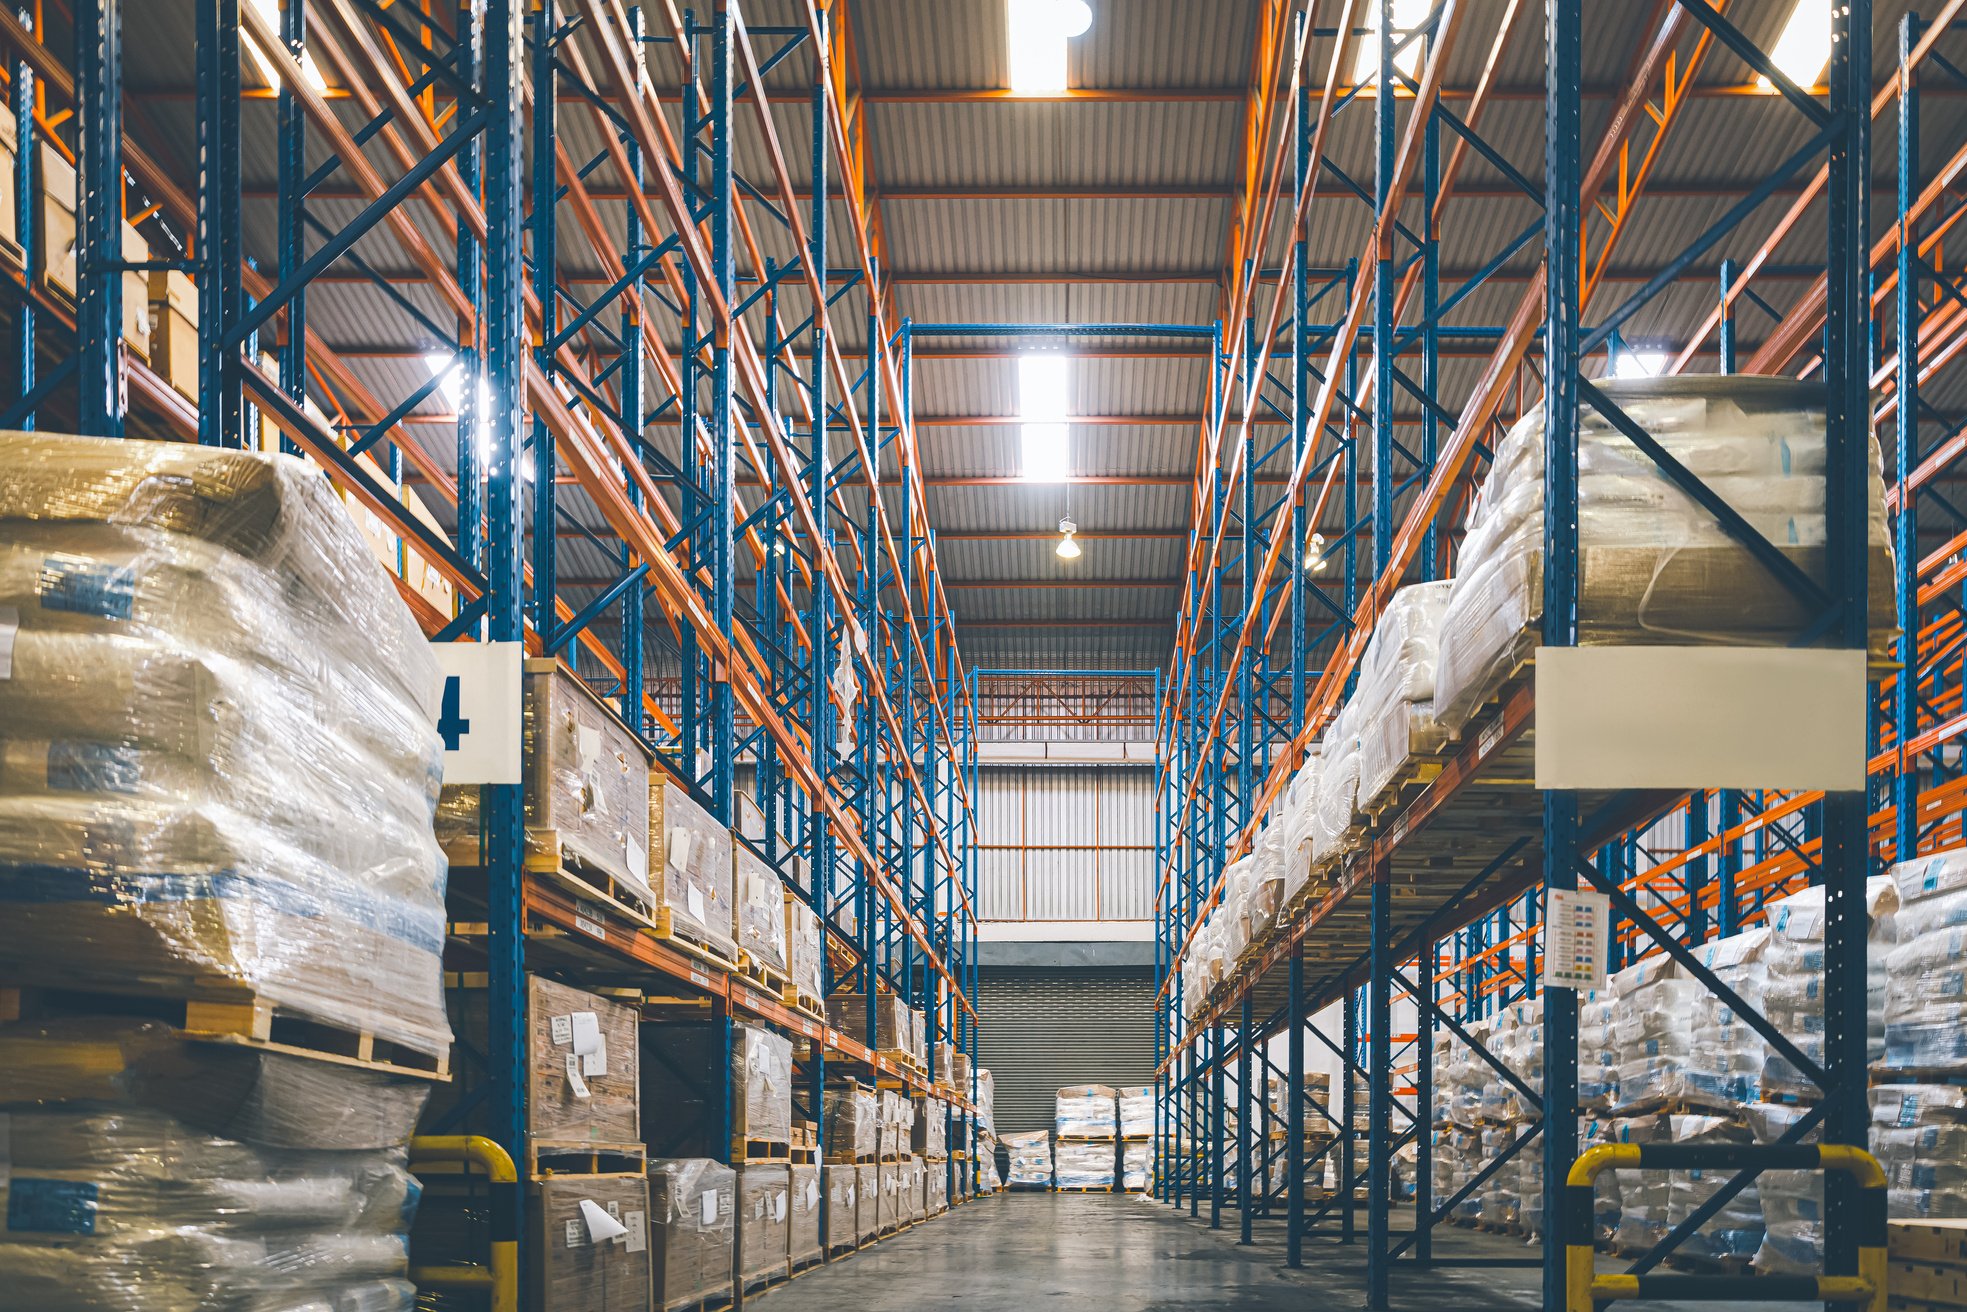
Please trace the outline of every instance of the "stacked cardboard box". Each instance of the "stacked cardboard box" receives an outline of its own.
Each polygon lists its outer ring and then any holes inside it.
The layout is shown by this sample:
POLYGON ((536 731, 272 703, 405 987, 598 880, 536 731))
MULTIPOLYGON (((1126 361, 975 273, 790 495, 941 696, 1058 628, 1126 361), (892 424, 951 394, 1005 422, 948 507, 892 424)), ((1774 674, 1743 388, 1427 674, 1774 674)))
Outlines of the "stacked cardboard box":
POLYGON ((736 1225, 736 1177, 731 1168, 707 1159, 663 1159, 649 1162, 650 1245, 655 1306, 668 1310, 728 1295, 732 1292, 736 1225))
POLYGON ((1967 1308, 1967 1218, 1895 1220, 1888 1224, 1887 1247, 1890 1266, 1887 1283, 1892 1307, 1967 1308))
POLYGON ((790 1176, 786 1164, 752 1163, 735 1167, 737 1203, 735 1242, 738 1277, 750 1288, 787 1272, 791 1249, 792 1209, 790 1176))
POLYGON ((660 929, 705 948, 729 963, 736 962, 733 841, 730 833, 664 769, 652 770, 649 797, 650 870, 660 929))
POLYGON ((539 1181, 532 1189, 531 1307, 540 1312, 647 1312, 651 1299, 651 1259, 647 1180, 632 1176, 559 1176, 539 1181))
POLYGON ((823 1255, 822 1217, 824 1189, 822 1167, 816 1164, 794 1163, 789 1167, 790 1222, 788 1236, 789 1262, 796 1268, 823 1255))
POLYGON ((855 1248, 862 1238, 858 1219, 859 1167, 852 1164, 829 1164, 821 1167, 821 1186, 826 1196, 821 1230, 823 1247, 830 1253, 855 1248))

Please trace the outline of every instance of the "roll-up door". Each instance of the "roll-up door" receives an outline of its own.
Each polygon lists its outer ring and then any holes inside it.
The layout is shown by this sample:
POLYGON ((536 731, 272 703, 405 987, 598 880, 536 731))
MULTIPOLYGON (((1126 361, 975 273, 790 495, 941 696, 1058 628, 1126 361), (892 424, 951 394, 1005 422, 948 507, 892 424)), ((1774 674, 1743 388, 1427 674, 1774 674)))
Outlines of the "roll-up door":
POLYGON ((1046 1129, 1052 1126, 1056 1089, 1073 1084, 1146 1085, 1153 1080, 1153 984, 1149 972, 1030 971, 1001 969, 982 971, 979 983, 979 1059, 993 1074, 996 1124, 1000 1135, 1046 1129))

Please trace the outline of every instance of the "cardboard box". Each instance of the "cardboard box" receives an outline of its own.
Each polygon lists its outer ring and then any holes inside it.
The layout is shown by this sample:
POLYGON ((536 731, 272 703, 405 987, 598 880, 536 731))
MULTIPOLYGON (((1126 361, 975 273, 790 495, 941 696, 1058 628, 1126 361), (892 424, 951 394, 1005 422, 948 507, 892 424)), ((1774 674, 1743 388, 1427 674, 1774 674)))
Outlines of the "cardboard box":
POLYGON ((707 1159, 664 1159, 648 1163, 651 1264, 655 1305, 661 1309, 731 1293, 735 1237, 735 1175, 731 1168, 707 1159))
POLYGON ((822 1167, 815 1165, 794 1163, 788 1167, 788 1183, 790 1206, 790 1220, 788 1232, 788 1248, 790 1261, 796 1265, 821 1256, 823 1251, 821 1226, 825 1193, 822 1181, 822 1167))
POLYGON ((859 1168, 852 1164, 838 1165, 829 1164, 820 1168, 823 1197, 821 1228, 823 1244, 829 1251, 856 1246, 860 1242, 861 1232, 858 1220, 859 1168))
POLYGON ((530 1307, 536 1312, 649 1312, 651 1269, 648 1184, 637 1176, 559 1176, 536 1183, 531 1212, 535 1240, 529 1258, 530 1307), (603 1238, 600 1233, 619 1225, 621 1233, 603 1238), (599 1217, 584 1204, 600 1209, 599 1217))
POLYGON ((1924 1263, 1903 1262, 1896 1259, 1890 1262, 1886 1286, 1893 1300, 1908 1300, 1951 1307, 1967 1307, 1967 1268, 1924 1263))
POLYGON ((76 296, 77 177, 75 168, 51 143, 40 142, 37 173, 41 186, 38 243, 38 267, 34 272, 50 289, 72 303, 76 296))
MULTIPOLYGON (((642 1064, 645 1082, 643 1138, 652 1153, 663 1157, 725 1155, 714 1141, 716 1110, 708 1098, 721 1085, 720 1028, 710 1023, 668 1022, 643 1024, 640 1035, 647 1059, 642 1064)), ((791 1143, 792 1040, 755 1024, 732 1022, 729 1053, 731 1142, 723 1146, 737 1153, 746 1142, 791 1143)))
POLYGON ((17 266, 21 256, 16 219, 16 195, 14 187, 15 164, 19 146, 15 119, 9 104, 0 104, 0 250, 17 266))
POLYGON ((904 1219, 903 1177, 905 1172, 905 1163, 892 1161, 885 1161, 878 1164, 878 1195, 879 1201, 877 1223, 880 1231, 887 1231, 898 1227, 904 1219))
POLYGON ((842 1085, 826 1087, 823 1097, 823 1142, 828 1161, 851 1162, 863 1157, 872 1157, 880 1152, 880 1105, 876 1091, 848 1080, 842 1085))
POLYGON ((736 1251, 738 1275, 749 1284, 785 1273, 789 1259, 792 1205, 788 1168, 783 1164, 745 1164, 736 1168, 737 1211, 736 1220, 736 1251))
MULTIPOLYGON (((637 1145, 641 1144, 639 1018, 637 1010, 543 977, 529 976, 527 983, 527 1028, 529 1059, 526 1098, 530 1137, 539 1145, 637 1145)), ((468 976, 448 993, 450 1017, 461 1041, 483 1053, 487 1041, 488 995, 481 976, 468 976)), ((461 1102, 475 1097, 486 1078, 480 1063, 465 1062, 452 1083, 435 1086, 429 1124, 461 1102)))
POLYGON ((897 996, 879 993, 875 999, 873 1036, 868 1033, 866 996, 858 993, 834 994, 827 1002, 828 1023, 864 1045, 879 1051, 910 1051, 912 1032, 909 1010, 897 996))
POLYGON ((740 951, 753 963, 785 976, 787 967, 784 886, 776 870, 742 842, 733 842, 733 903, 732 934, 740 951))
POLYGON ((200 351, 198 337, 199 314, 197 288, 188 275, 178 270, 158 270, 150 273, 147 290, 150 319, 150 356, 153 369, 176 391, 195 404, 199 395, 200 351))
POLYGON ((656 766, 650 773, 647 828, 650 840, 649 877, 656 906, 666 916, 673 931, 724 956, 728 961, 736 962, 733 901, 734 869, 730 830, 718 823, 668 771, 656 766))
POLYGON ((825 982, 824 934, 817 916, 799 894, 788 888, 783 892, 787 968, 791 983, 803 999, 815 1007, 823 1007, 826 994, 825 982))
POLYGON ((918 1093, 913 1099, 913 1113, 910 1146, 912 1153, 921 1158, 939 1160, 948 1157, 947 1134, 947 1103, 918 1093))
POLYGON ((874 1239, 881 1230, 881 1177, 878 1165, 871 1163, 862 1163, 853 1168, 856 1173, 856 1224, 858 1237, 862 1243, 874 1239))
POLYGON ((1967 1266, 1967 1219, 1923 1219, 1919 1220, 1893 1220, 1888 1223, 1888 1253, 1893 1260, 1967 1266))
POLYGON ((556 659, 529 659, 525 666, 525 803, 529 857, 559 861, 591 881, 615 880, 624 896, 654 903, 648 884, 650 757, 645 745, 620 722, 613 709, 556 659))

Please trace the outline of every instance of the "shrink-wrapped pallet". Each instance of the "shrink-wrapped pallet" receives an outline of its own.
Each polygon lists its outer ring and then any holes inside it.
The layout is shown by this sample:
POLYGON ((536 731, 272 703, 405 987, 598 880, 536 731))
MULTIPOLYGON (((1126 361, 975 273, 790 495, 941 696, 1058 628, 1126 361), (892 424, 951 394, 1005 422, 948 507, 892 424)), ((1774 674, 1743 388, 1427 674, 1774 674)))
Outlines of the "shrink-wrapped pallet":
POLYGON ((986 1132, 994 1132, 994 1078, 989 1068, 978 1066, 975 1072, 975 1101, 978 1124, 986 1132))
MULTIPOLYGON (((1759 1274, 1812 1274, 1823 1269, 1823 1173, 1816 1171, 1765 1171, 1755 1180, 1762 1210, 1764 1234, 1752 1261, 1759 1274)), ((1799 1104, 1754 1103, 1744 1110, 1756 1143, 1799 1142, 1792 1128, 1812 1110, 1799 1104)), ((1818 1142, 1819 1134, 1813 1130, 1799 1137, 1804 1142, 1818 1142)))
POLYGON ((651 1153, 662 1156, 704 1156, 739 1150, 746 1141, 783 1145, 791 1142, 792 1040, 754 1024, 734 1021, 729 1028, 728 1053, 720 1053, 725 1031, 717 1024, 683 1022, 642 1024, 642 1138, 651 1153), (729 1114, 732 1140, 721 1145, 713 1140, 722 1116, 714 1101, 723 1062, 727 1057, 731 1074, 729 1114))
MULTIPOLYGON (((1619 1218, 1613 1241, 1624 1247, 1646 1252, 1670 1230, 1671 1184, 1670 1173, 1661 1171, 1630 1171, 1618 1173, 1619 1218)), ((1639 1144, 1672 1142, 1674 1136, 1670 1116, 1657 1113, 1640 1116, 1615 1118, 1605 1136, 1606 1142, 1639 1144)))
POLYGON ((908 1008, 893 994, 876 994, 874 1009, 874 1028, 871 1036, 868 1027, 868 1008, 866 995, 858 993, 836 993, 827 999, 828 1023, 862 1044, 882 1052, 909 1052, 912 1047, 912 1026, 908 1008))
POLYGON ((203 1312, 207 1309, 317 1306, 408 1309, 408 1238, 420 1190, 406 1169, 406 1148, 428 1085, 339 1064, 227 1044, 194 1043, 167 1026, 106 1017, 0 1026, 0 1135, 9 1152, 0 1179, 0 1304, 55 1312, 203 1312))
POLYGON ((1112 1139, 1086 1142, 1060 1140, 1054 1150, 1055 1187, 1059 1189, 1112 1189, 1115 1178, 1117 1145, 1112 1139))
POLYGON ((792 1041, 787 1037, 755 1025, 732 1023, 732 1121, 734 1141, 790 1144, 791 1132, 792 1041))
POLYGON ((1692 1054, 1696 1021, 1706 990, 1669 957, 1654 957, 1636 963, 1612 975, 1610 986, 1614 996, 1613 1043, 1621 1058, 1618 1070, 1619 1101, 1615 1110, 1633 1115, 1658 1108, 1688 1092, 1682 1075, 1692 1054))
POLYGON ((822 1187, 826 1196, 822 1227, 822 1242, 828 1251, 854 1247, 860 1238, 858 1221, 858 1170, 854 1164, 826 1164, 821 1169, 822 1187))
POLYGON ((1093 1084, 1059 1088, 1055 1097, 1055 1133, 1060 1137, 1113 1139, 1117 1133, 1117 1115, 1116 1090, 1109 1086, 1093 1084))
POLYGON ((856 1227, 858 1241, 863 1242, 875 1239, 881 1232, 883 1211, 881 1192, 883 1179, 879 1163, 859 1163, 853 1168, 856 1174, 856 1227))
POLYGON ((1123 1086, 1116 1089, 1119 1135, 1124 1138, 1145 1138, 1153 1135, 1155 1118, 1154 1090, 1152 1086, 1123 1086))
POLYGON ((9 932, 0 946, 0 971, 47 986, 258 1003, 434 1055, 449 1046, 436 965, 443 944, 445 864, 431 827, 441 768, 438 667, 415 623, 325 481, 299 461, 175 444, 0 433, 0 725, 0 898, 9 932))
POLYGON ((1339 858, 1349 851, 1355 840, 1360 769, 1360 740, 1355 709, 1350 701, 1340 711, 1324 735, 1310 822, 1311 856, 1314 867, 1339 858))
POLYGON ((1310 879, 1314 864, 1312 826, 1322 758, 1319 745, 1313 745, 1285 791, 1281 810, 1282 831, 1279 837, 1285 868, 1285 879, 1281 896, 1287 906, 1310 879))
POLYGON ((1967 1217, 1967 1089, 1954 1085, 1914 1084, 1880 1084, 1871 1088, 1871 1148, 1887 1175, 1889 1213, 1892 1217, 1923 1220, 1967 1217))
POLYGON ((1896 920, 1897 943, 1888 956, 1889 982, 1885 1001, 1883 1067, 1896 1071, 1967 1071, 1967 983, 1967 888, 1967 849, 1959 849, 1895 865, 1892 874, 1900 899, 1896 920))
POLYGON ((533 1228, 530 1307, 536 1312, 647 1312, 651 1305, 651 1259, 648 1216, 649 1183, 644 1178, 629 1176, 553 1176, 535 1184, 529 1210, 533 1228))
MULTIPOLYGON (((1582 644, 1785 645, 1818 618, 1591 406, 1581 407, 1578 441, 1579 640, 1582 644)), ((1606 379, 1597 385, 1661 445, 1810 577, 1824 580, 1825 418, 1822 385, 1772 377, 1606 379)), ((1440 629, 1435 714, 1453 734, 1536 647, 1542 606, 1543 413, 1537 406, 1498 443, 1460 551, 1457 575, 1440 629)), ((1870 626, 1874 647, 1882 647, 1891 630, 1891 560, 1884 529, 1883 488, 1875 445, 1869 454, 1867 487, 1870 626)))
POLYGON ((925 1160, 918 1156, 909 1156, 902 1165, 903 1169, 900 1173, 900 1199, 902 1219, 906 1222, 919 1222, 925 1218, 925 1200, 926 1178, 929 1173, 925 1160))
POLYGON ((1446 580, 1409 585, 1396 591, 1376 623, 1360 663, 1358 679, 1351 699, 1359 708, 1354 722, 1360 735, 1358 797, 1360 808, 1371 810, 1410 760, 1438 752, 1447 738, 1433 714, 1438 631, 1452 584, 1446 580))
POLYGON ((1049 1132, 1038 1131, 1005 1136, 1002 1143, 1008 1154, 1008 1173, 1006 1183, 1013 1187, 1050 1187, 1053 1182, 1053 1160, 1049 1132))
MULTIPOLYGON (((1578 992, 1578 1088, 1580 1109, 1596 1112, 1608 1111, 1619 1103, 1618 1069, 1620 1060, 1614 1037, 1615 1002, 1608 990, 1588 990, 1578 992)), ((1539 1050, 1537 1071, 1541 1071, 1541 1054, 1539 1050)))
MULTIPOLYGON (((1821 1065, 1825 1059, 1823 1005, 1825 904, 1822 886, 1801 889, 1767 908, 1769 943, 1763 954, 1766 977, 1762 1001, 1764 1015, 1802 1054, 1821 1065)), ((1899 890, 1892 876, 1874 876, 1865 884, 1868 916, 1867 979, 1868 1061, 1884 1058, 1890 957, 1895 943, 1899 890)), ((1781 1053, 1768 1050, 1762 1074, 1763 1095, 1816 1097, 1818 1087, 1781 1053)))
POLYGON ((823 1170, 832 1169, 813 1164, 792 1163, 788 1168, 788 1180, 790 1215, 788 1234, 789 1260, 797 1266, 823 1254, 822 1225, 823 1170))
MULTIPOLYGON (((1680 1251, 1688 1257, 1718 1259, 1751 1259, 1763 1245, 1764 1224, 1758 1183, 1752 1183, 1738 1193, 1690 1235, 1680 1251)), ((1669 1171, 1668 1228, 1678 1227, 1738 1173, 1729 1169, 1669 1171)), ((1696 1114, 1677 1114, 1670 1117, 1672 1141, 1679 1144, 1749 1143, 1753 1135, 1740 1119, 1696 1114)))
POLYGON ((794 892, 787 890, 783 893, 784 909, 784 926, 788 975, 802 1005, 820 1008, 826 995, 824 937, 820 921, 811 908, 794 892))
POLYGON ((787 973, 786 933, 784 887, 775 869, 742 842, 734 844, 733 890, 734 910, 732 929, 742 959, 783 976, 787 973))
POLYGON ((733 840, 730 833, 665 770, 651 770, 649 802, 650 872, 660 918, 665 917, 672 932, 710 948, 728 960, 735 961, 733 840))
POLYGON ((910 1144, 912 1152, 924 1158, 942 1160, 948 1157, 947 1125, 948 1117, 948 1103, 919 1094, 914 1096, 910 1144))
POLYGON ((648 1163, 652 1273, 655 1305, 662 1309, 711 1299, 731 1293, 735 1238, 736 1178, 732 1168, 710 1159, 658 1159, 648 1163))
POLYGON ((1152 1178, 1154 1150, 1153 1143, 1143 1140, 1123 1142, 1121 1146, 1121 1188, 1131 1191, 1146 1191, 1152 1178))
POLYGON ((751 1163, 735 1167, 737 1204, 735 1228, 736 1263, 739 1276, 747 1285, 785 1273, 789 1259, 793 1206, 788 1166, 782 1163, 751 1163))
POLYGON ((851 1162, 861 1158, 871 1158, 880 1152, 880 1104, 875 1090, 858 1084, 826 1087, 823 1095, 824 1139, 827 1161, 832 1162, 851 1162))
MULTIPOLYGON (((527 1038, 526 1107, 530 1139, 538 1146, 631 1145, 643 1142, 640 1103, 640 1015, 636 1009, 534 974, 527 978, 525 1029, 527 1038)), ((459 1131, 485 1132, 488 1074, 476 1061, 460 1063, 452 1082, 438 1085, 432 1099, 432 1120, 440 1120, 460 1105, 469 1109, 459 1131)), ((451 1015, 462 1042, 478 1052, 487 1052, 489 995, 480 978, 449 991, 451 1015)))
POLYGON ((524 716, 525 801, 528 855, 556 861, 579 871, 588 882, 616 881, 646 906, 654 901, 648 880, 650 763, 647 748, 617 717, 611 707, 557 660, 530 659, 526 662, 524 716))

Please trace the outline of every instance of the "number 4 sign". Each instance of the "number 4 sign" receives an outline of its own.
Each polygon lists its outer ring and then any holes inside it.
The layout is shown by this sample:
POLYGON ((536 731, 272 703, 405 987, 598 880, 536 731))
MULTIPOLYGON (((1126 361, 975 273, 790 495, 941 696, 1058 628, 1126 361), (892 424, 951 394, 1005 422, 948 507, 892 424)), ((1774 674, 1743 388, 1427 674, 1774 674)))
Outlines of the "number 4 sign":
POLYGON ((438 726, 444 747, 444 781, 448 784, 517 784, 521 782, 523 644, 447 642, 431 644, 443 674, 438 726))

